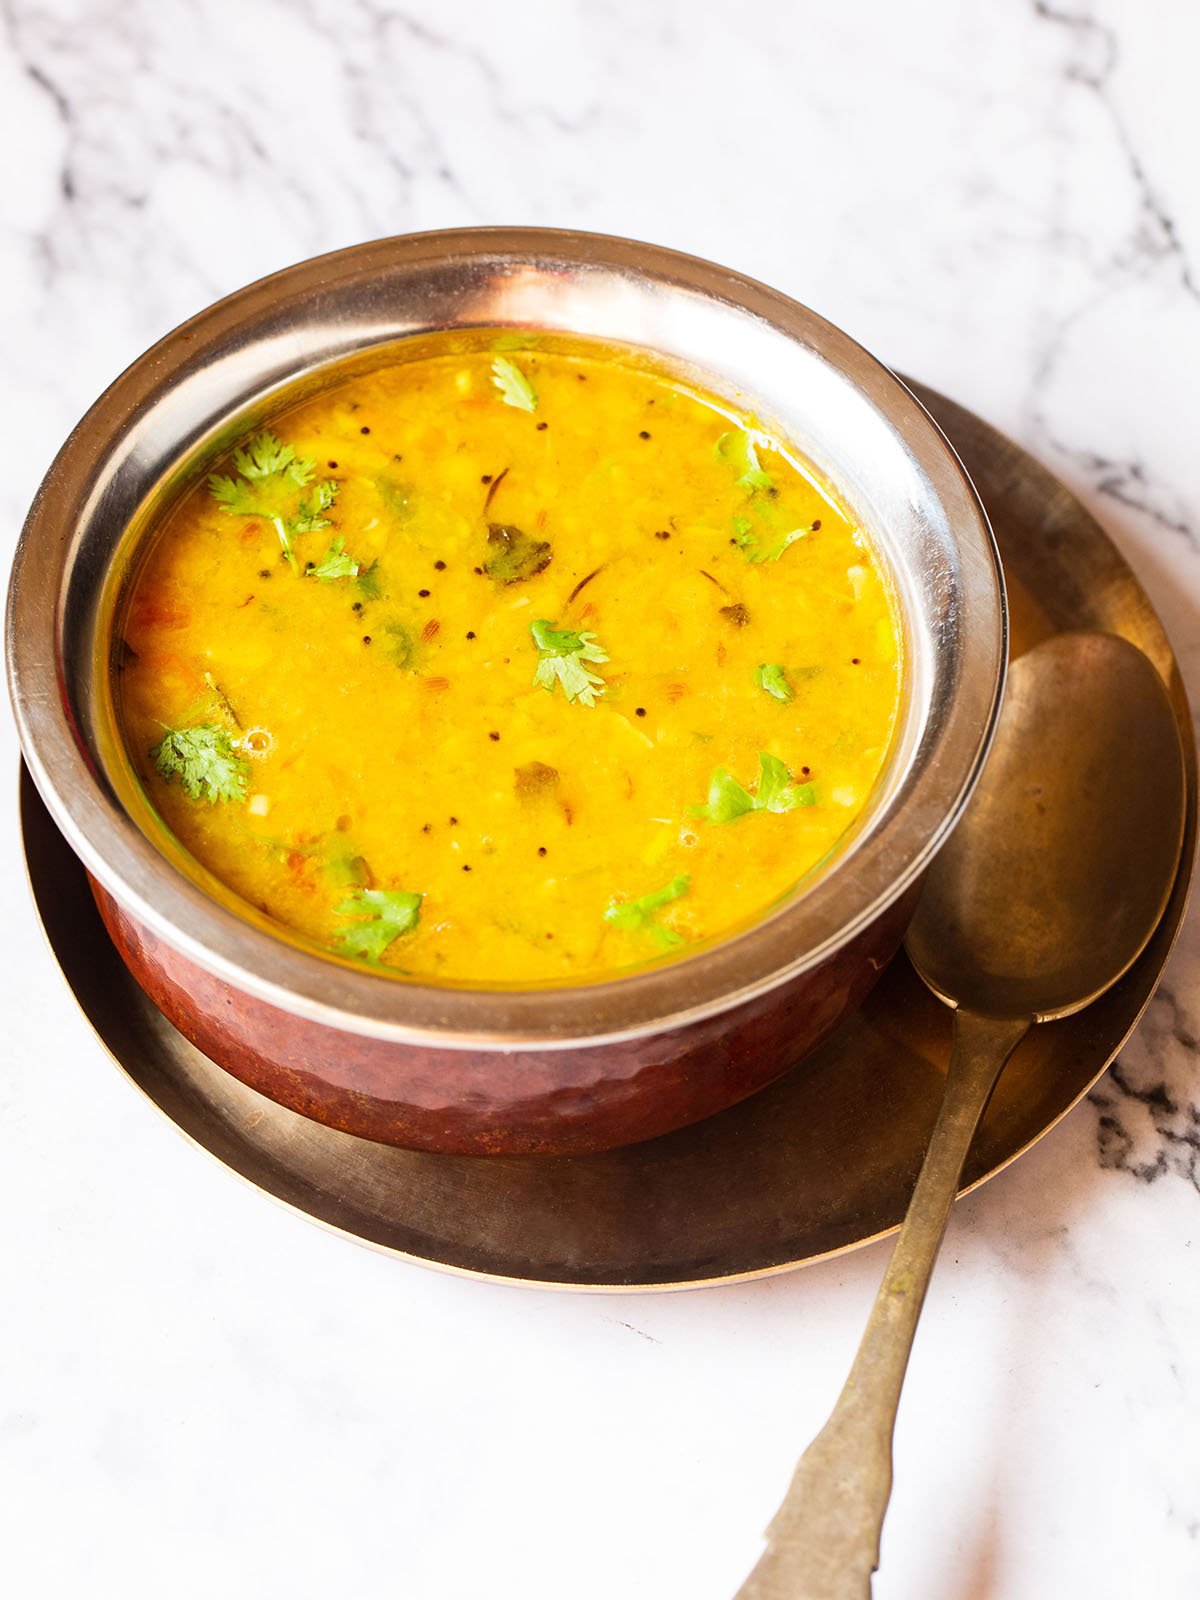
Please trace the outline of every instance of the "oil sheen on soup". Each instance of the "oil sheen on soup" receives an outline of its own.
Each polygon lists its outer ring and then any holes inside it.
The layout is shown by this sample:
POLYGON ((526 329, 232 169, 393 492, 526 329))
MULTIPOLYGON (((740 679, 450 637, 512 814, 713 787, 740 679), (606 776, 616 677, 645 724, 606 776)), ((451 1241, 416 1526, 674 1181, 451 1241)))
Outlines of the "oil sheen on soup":
POLYGON ((513 984, 598 977, 678 954, 758 918, 822 863, 864 806, 881 772, 896 719, 901 669, 898 620, 887 576, 871 543, 782 442, 714 398, 596 346, 552 350, 507 336, 462 354, 444 345, 329 387, 248 437, 155 528, 119 619, 118 702, 128 749, 151 801, 189 853, 237 896, 332 954, 435 981, 513 984))

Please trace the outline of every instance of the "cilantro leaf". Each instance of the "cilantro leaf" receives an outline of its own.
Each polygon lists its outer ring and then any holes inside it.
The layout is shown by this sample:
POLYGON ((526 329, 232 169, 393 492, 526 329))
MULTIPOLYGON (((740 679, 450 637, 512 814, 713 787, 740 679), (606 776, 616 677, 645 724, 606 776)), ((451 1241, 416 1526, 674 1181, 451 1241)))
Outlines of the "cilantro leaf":
POLYGON ((724 768, 718 768, 710 781, 707 803, 703 806, 690 806, 687 814, 703 818, 713 823, 727 823, 756 809, 754 797, 724 768))
MULTIPOLYGON (((796 527, 772 538, 756 527, 753 519, 742 512, 732 518, 732 542, 741 549, 747 560, 755 564, 778 561, 791 545, 807 536, 811 529, 807 526, 796 527)), ((716 442, 715 453, 730 464, 738 474, 736 482, 750 494, 759 489, 773 490, 772 478, 759 465, 754 436, 744 428, 723 433, 716 442)))
POLYGON ((357 577, 361 571, 359 565, 345 550, 344 535, 338 534, 333 540, 319 563, 309 570, 309 576, 324 582, 329 582, 346 577, 357 577))
POLYGON ((314 462, 297 457, 293 447, 282 442, 268 430, 263 430, 245 446, 235 451, 234 464, 239 474, 248 481, 287 476, 300 487, 308 483, 314 469, 314 462))
POLYGON ((297 490, 306 487, 314 474, 315 462, 297 456, 293 448, 265 429, 234 453, 233 463, 237 476, 212 473, 208 481, 211 495, 229 514, 260 517, 274 524, 284 554, 293 570, 299 570, 292 541, 295 535, 319 531, 331 525, 325 513, 333 506, 340 488, 334 479, 321 480, 309 496, 297 498, 297 490))
POLYGON ((417 650, 416 640, 413 630, 398 618, 383 623, 383 649, 389 660, 401 670, 408 670, 414 666, 417 650))
POLYGON ((489 554, 484 563, 484 571, 498 585, 504 586, 530 579, 545 569, 552 559, 552 548, 549 542, 537 539, 514 526, 489 522, 487 539, 489 554))
POLYGON ((688 814, 716 823, 726 823, 750 812, 759 811, 779 813, 816 804, 816 790, 813 784, 793 785, 786 767, 780 759, 766 752, 760 752, 757 789, 754 796, 724 768, 718 768, 710 782, 708 798, 706 805, 688 807, 688 814))
POLYGON ((777 663, 763 663, 756 668, 755 679, 757 685, 766 693, 782 703, 791 702, 795 696, 787 679, 784 667, 777 663))
POLYGON ((148 752, 158 773, 168 784, 176 777, 190 798, 207 800, 211 804, 221 801, 244 800, 246 793, 249 764, 238 752, 237 744, 226 729, 216 724, 202 724, 189 728, 174 729, 165 726, 164 738, 148 752))
POLYGON ((208 480, 210 492, 213 498, 233 515, 255 516, 267 514, 261 510, 257 492, 252 484, 243 479, 212 473, 208 480))
POLYGON ((724 433, 719 437, 714 448, 717 456, 731 465, 737 474, 737 484, 748 491, 771 488, 772 480, 759 463, 754 437, 748 430, 739 428, 724 433))
POLYGON ((373 560, 368 567, 360 569, 357 574, 356 583, 359 593, 367 600, 377 600, 382 592, 378 569, 378 560, 373 560))
POLYGON ((547 619, 539 619, 530 624, 530 632, 539 651, 539 659, 534 678, 534 683, 552 693, 556 682, 560 683, 568 702, 578 701, 588 707, 594 706, 596 697, 604 692, 604 680, 584 663, 603 664, 610 658, 599 644, 595 634, 587 631, 557 630, 547 619))
POLYGON ((364 857, 346 854, 328 861, 327 870, 330 877, 340 887, 351 889, 368 887, 371 881, 370 869, 364 857))
POLYGON ((778 561, 790 546, 808 535, 810 528, 802 526, 795 528, 764 546, 749 517, 739 516, 733 519, 733 542, 741 549, 747 560, 754 564, 778 561))
POLYGON ((532 383, 511 360, 503 356, 496 356, 492 362, 492 380, 506 405, 532 413, 537 409, 537 395, 532 383))
POLYGON ((541 341, 539 336, 534 330, 519 330, 500 333, 492 342, 492 348, 498 351, 511 350, 528 352, 538 347, 541 341))
POLYGON ((325 479, 318 484, 311 498, 301 500, 290 523, 290 531, 297 534, 319 531, 330 526, 332 522, 322 514, 332 507, 337 497, 338 485, 335 480, 325 479))
POLYGON ((759 755, 760 772, 756 798, 756 808, 774 812, 784 812, 806 803, 800 796, 801 790, 792 786, 788 769, 779 758, 761 751, 759 755))
POLYGON ((672 879, 666 886, 635 899, 625 901, 611 900, 604 914, 605 921, 625 932, 645 932, 664 948, 676 947, 685 941, 674 929, 652 920, 654 913, 685 895, 690 887, 690 875, 682 874, 672 879))
POLYGON ((411 485, 388 474, 382 474, 375 477, 372 482, 389 516, 396 522, 407 522, 414 514, 413 496, 414 492, 411 485))
POLYGON ((379 962, 390 945, 402 935, 415 929, 419 922, 422 895, 405 891, 389 891, 361 888, 335 908, 338 915, 364 918, 335 935, 335 943, 345 953, 375 963, 379 962))

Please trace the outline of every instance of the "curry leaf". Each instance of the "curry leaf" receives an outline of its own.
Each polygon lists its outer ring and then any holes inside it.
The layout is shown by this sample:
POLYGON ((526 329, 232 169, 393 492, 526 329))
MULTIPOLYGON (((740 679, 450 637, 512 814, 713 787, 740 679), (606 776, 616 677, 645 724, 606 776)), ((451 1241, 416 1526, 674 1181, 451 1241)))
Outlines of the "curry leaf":
POLYGON ((488 527, 488 555, 482 568, 497 585, 505 586, 530 579, 545 569, 552 559, 552 549, 549 542, 537 539, 514 526, 492 523, 488 527))

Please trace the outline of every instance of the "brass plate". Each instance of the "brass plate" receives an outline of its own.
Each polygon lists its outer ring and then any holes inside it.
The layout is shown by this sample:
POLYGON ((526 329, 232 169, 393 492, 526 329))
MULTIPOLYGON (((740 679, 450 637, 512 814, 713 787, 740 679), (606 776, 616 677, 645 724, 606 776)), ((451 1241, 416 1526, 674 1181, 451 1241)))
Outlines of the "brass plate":
MULTIPOLYGON (((468 1158, 408 1152, 368 1143, 302 1118, 244 1087, 183 1040, 136 988, 107 940, 81 870, 22 772, 22 820, 33 893, 54 952, 85 1014, 124 1071, 182 1132, 255 1186, 326 1226, 408 1259, 449 1270, 523 1283, 590 1289, 652 1289, 729 1281, 798 1266, 878 1238, 899 1224, 939 1102, 950 1036, 949 1013, 928 995, 902 957, 893 964, 861 1012, 787 1078, 732 1110, 657 1141, 600 1155, 568 1158, 468 1158)), ((1143 1013, 1178 931, 1190 882, 1196 839, 1196 750, 1186 696, 1171 647, 1141 587, 1094 518, 1033 459, 967 411, 929 390, 910 385, 953 442, 991 515, 1009 582, 1014 655, 1056 631, 1088 627, 1122 634, 1145 651, 1170 688, 1188 768, 1187 825, 1179 877, 1162 923, 1141 960, 1107 995, 1076 1017, 1034 1029, 1006 1069, 978 1136, 964 1177, 969 1188, 997 1172, 1055 1124, 1103 1072, 1143 1013)))

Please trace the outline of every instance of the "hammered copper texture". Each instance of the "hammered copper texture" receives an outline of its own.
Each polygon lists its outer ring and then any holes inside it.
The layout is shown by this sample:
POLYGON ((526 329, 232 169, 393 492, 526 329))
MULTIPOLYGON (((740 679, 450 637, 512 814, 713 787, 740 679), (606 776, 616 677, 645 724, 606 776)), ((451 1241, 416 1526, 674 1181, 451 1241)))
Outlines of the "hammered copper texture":
POLYGON ((858 1007, 898 947, 915 901, 913 891, 900 898, 855 939, 816 968, 735 1009, 688 1024, 594 1046, 565 1049, 447 1048, 402 1044, 332 1028, 269 1005, 205 970, 153 935, 93 881, 91 886, 109 935, 141 987, 185 1037, 246 1084, 284 1105, 350 1134, 408 1148, 470 1155, 575 1153, 608 1149, 672 1131, 737 1103, 783 1074, 858 1007))

